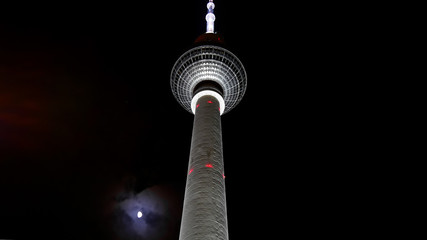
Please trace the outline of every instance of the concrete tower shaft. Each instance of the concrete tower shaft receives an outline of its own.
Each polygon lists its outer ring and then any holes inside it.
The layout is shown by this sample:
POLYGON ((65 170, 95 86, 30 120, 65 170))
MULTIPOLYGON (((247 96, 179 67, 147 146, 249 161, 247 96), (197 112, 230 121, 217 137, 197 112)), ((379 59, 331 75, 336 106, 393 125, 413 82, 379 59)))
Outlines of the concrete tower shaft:
POLYGON ((222 145, 221 124, 219 106, 219 102, 217 98, 206 94, 198 99, 194 120, 189 163, 180 235, 180 240, 227 240, 228 238, 225 191, 224 172, 222 145))

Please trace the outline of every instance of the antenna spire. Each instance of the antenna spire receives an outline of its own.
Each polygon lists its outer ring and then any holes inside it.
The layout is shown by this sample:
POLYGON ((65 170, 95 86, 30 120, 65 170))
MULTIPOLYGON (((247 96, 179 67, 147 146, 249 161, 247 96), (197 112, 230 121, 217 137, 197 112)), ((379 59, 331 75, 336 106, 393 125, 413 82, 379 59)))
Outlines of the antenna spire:
POLYGON ((209 3, 207 4, 208 12, 206 16, 207 28, 206 34, 207 33, 214 33, 214 26, 215 16, 213 12, 214 12, 215 4, 214 5, 213 0, 209 0, 209 3))

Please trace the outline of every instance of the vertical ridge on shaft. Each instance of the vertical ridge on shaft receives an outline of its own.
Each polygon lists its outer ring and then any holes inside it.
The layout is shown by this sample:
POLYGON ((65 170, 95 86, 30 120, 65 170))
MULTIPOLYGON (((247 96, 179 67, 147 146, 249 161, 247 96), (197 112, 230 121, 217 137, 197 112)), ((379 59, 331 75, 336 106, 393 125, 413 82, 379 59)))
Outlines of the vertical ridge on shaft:
POLYGON ((202 96, 198 101, 194 121, 187 180, 185 193, 183 213, 179 240, 228 240, 228 233, 226 209, 225 184, 223 176, 224 170, 222 146, 221 123, 219 107, 219 102, 214 96, 202 96))

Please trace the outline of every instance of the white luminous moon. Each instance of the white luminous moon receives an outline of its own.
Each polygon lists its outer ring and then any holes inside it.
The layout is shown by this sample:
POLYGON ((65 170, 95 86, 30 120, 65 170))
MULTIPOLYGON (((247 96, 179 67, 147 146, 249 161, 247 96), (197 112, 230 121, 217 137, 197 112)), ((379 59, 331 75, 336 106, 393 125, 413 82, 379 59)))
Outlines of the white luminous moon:
POLYGON ((137 216, 139 218, 141 218, 143 215, 144 214, 140 211, 138 211, 137 216))

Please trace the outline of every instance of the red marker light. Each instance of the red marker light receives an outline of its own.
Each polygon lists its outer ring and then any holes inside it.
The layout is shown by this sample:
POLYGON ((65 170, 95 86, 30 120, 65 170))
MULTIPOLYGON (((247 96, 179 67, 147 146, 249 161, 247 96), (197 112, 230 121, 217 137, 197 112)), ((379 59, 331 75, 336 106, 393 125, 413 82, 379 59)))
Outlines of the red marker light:
POLYGON ((212 103, 213 102, 209 100, 208 103, 212 103))
POLYGON ((222 174, 224 180, 226 178, 224 174, 222 174))
POLYGON ((198 104, 197 103, 196 108, 198 108, 200 104, 198 104))
POLYGON ((190 169, 188 174, 191 174, 192 173, 194 169, 190 169))
POLYGON ((213 168, 213 165, 211 164, 207 164, 204 166, 211 168, 213 168))

